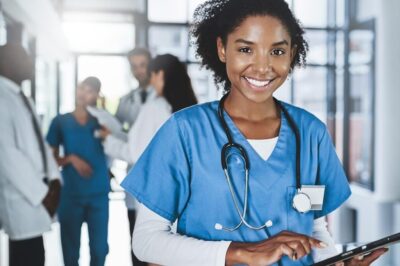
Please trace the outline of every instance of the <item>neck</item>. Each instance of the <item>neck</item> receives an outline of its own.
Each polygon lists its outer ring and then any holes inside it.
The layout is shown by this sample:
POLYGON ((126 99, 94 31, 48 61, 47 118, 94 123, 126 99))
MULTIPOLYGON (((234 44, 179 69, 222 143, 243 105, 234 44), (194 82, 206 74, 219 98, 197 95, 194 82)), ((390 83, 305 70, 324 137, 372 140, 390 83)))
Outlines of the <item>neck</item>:
POLYGON ((19 80, 14 77, 14 75, 9 74, 11 73, 4 72, 0 75, 10 80, 19 85, 21 85, 22 81, 19 80))
POLYGON ((254 122, 261 121, 268 118, 275 118, 279 117, 279 112, 273 97, 268 98, 265 102, 255 102, 250 100, 243 95, 239 92, 234 89, 229 92, 224 107, 230 116, 254 122))
POLYGON ((147 90, 147 89, 149 85, 149 83, 144 83, 146 84, 139 84, 139 87, 143 89, 143 90, 147 90))
POLYGON ((75 110, 74 111, 75 114, 80 116, 84 116, 88 114, 87 109, 86 111, 86 106, 78 106, 80 105, 76 106, 75 110))

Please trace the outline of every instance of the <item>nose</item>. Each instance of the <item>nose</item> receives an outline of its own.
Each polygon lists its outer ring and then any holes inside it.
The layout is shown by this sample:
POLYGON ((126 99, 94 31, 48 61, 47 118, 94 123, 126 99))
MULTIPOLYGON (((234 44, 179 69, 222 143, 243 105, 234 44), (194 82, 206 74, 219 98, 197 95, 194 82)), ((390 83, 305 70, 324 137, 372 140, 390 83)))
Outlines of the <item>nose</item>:
POLYGON ((256 56, 255 57, 254 66, 254 70, 258 72, 260 74, 264 74, 272 70, 272 58, 268 55, 264 54, 260 54, 256 56))

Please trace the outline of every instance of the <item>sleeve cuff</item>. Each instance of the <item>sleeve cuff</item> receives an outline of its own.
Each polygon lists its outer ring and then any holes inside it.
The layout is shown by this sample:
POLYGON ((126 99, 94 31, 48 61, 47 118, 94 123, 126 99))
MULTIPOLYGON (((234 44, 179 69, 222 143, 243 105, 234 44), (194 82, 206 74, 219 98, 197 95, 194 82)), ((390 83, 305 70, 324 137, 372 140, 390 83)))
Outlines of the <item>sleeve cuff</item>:
POLYGON ((216 264, 214 265, 219 266, 225 266, 226 262, 226 254, 229 247, 231 243, 231 241, 221 241, 218 248, 216 264))
POLYGON ((29 198, 29 200, 33 206, 38 206, 40 205, 47 194, 48 190, 48 186, 43 182, 39 181, 40 182, 34 190, 35 192, 29 198))

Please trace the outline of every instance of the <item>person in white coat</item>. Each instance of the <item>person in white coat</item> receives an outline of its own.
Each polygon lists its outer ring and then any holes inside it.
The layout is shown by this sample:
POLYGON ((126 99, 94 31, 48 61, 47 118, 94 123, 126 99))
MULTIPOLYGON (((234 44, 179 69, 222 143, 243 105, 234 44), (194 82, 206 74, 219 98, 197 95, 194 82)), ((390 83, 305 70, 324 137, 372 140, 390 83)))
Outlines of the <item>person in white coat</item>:
POLYGON ((32 64, 28 55, 21 46, 8 44, 0 47, 0 130, 1 134, 0 141, 0 223, 9 238, 9 256, 10 266, 44 266, 45 256, 42 234, 51 229, 52 218, 58 205, 61 184, 58 168, 50 150, 43 138, 33 104, 23 93, 20 86, 21 82, 32 77, 32 64))
MULTIPOLYGON (((116 112, 115 116, 122 125, 123 129, 127 131, 131 129, 138 116, 140 110, 145 103, 155 97, 155 93, 153 89, 149 84, 150 78, 148 71, 148 65, 151 59, 151 54, 148 49, 141 47, 137 47, 127 53, 127 57, 133 77, 138 81, 138 87, 132 90, 121 98, 116 112)), ((125 201, 127 209, 130 231, 132 234, 136 218, 136 203, 134 198, 129 194, 125 192, 125 201)), ((131 252, 132 262, 135 266, 142 266, 146 264, 140 262, 131 252)), ((133 167, 129 163, 128 168, 133 167)))

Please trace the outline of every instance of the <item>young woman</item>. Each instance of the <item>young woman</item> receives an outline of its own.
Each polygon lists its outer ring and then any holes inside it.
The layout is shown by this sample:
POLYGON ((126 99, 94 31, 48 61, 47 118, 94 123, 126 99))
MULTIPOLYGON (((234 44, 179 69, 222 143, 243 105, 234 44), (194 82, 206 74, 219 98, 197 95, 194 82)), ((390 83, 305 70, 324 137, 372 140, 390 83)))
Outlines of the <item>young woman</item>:
POLYGON ((108 219, 109 215, 108 198, 108 193, 110 189, 108 170, 106 159, 101 140, 94 137, 94 132, 100 128, 98 121, 88 113, 87 106, 94 106, 99 96, 101 84, 99 79, 95 77, 89 77, 80 83, 76 91, 76 109, 71 113, 59 115, 53 119, 47 137, 47 141, 53 149, 56 160, 62 168, 63 185, 58 213, 60 224, 64 262, 66 266, 73 266, 78 265, 82 223, 86 222, 88 226, 90 250, 90 266, 101 266, 105 264, 105 260, 108 253, 108 219), (63 153, 59 153, 62 146, 63 153))
MULTIPOLYGON (((304 65, 308 45, 303 37, 304 32, 283 0, 212 0, 204 3, 196 10, 193 31, 198 54, 204 66, 214 72, 215 80, 224 87, 226 93, 220 101, 208 103, 177 112, 163 125, 121 185, 141 202, 134 234, 134 250, 140 259, 164 265, 233 265, 237 264, 256 265, 311 265, 315 260, 330 256, 335 253, 333 241, 326 229, 325 216, 340 206, 351 194, 348 182, 335 151, 326 126, 314 116, 306 111, 275 99, 272 94, 283 84, 294 67, 304 65), (177 221, 177 234, 171 233, 170 225, 177 221)), ((385 251, 380 249, 362 261, 351 261, 352 265, 368 265, 385 251)))

